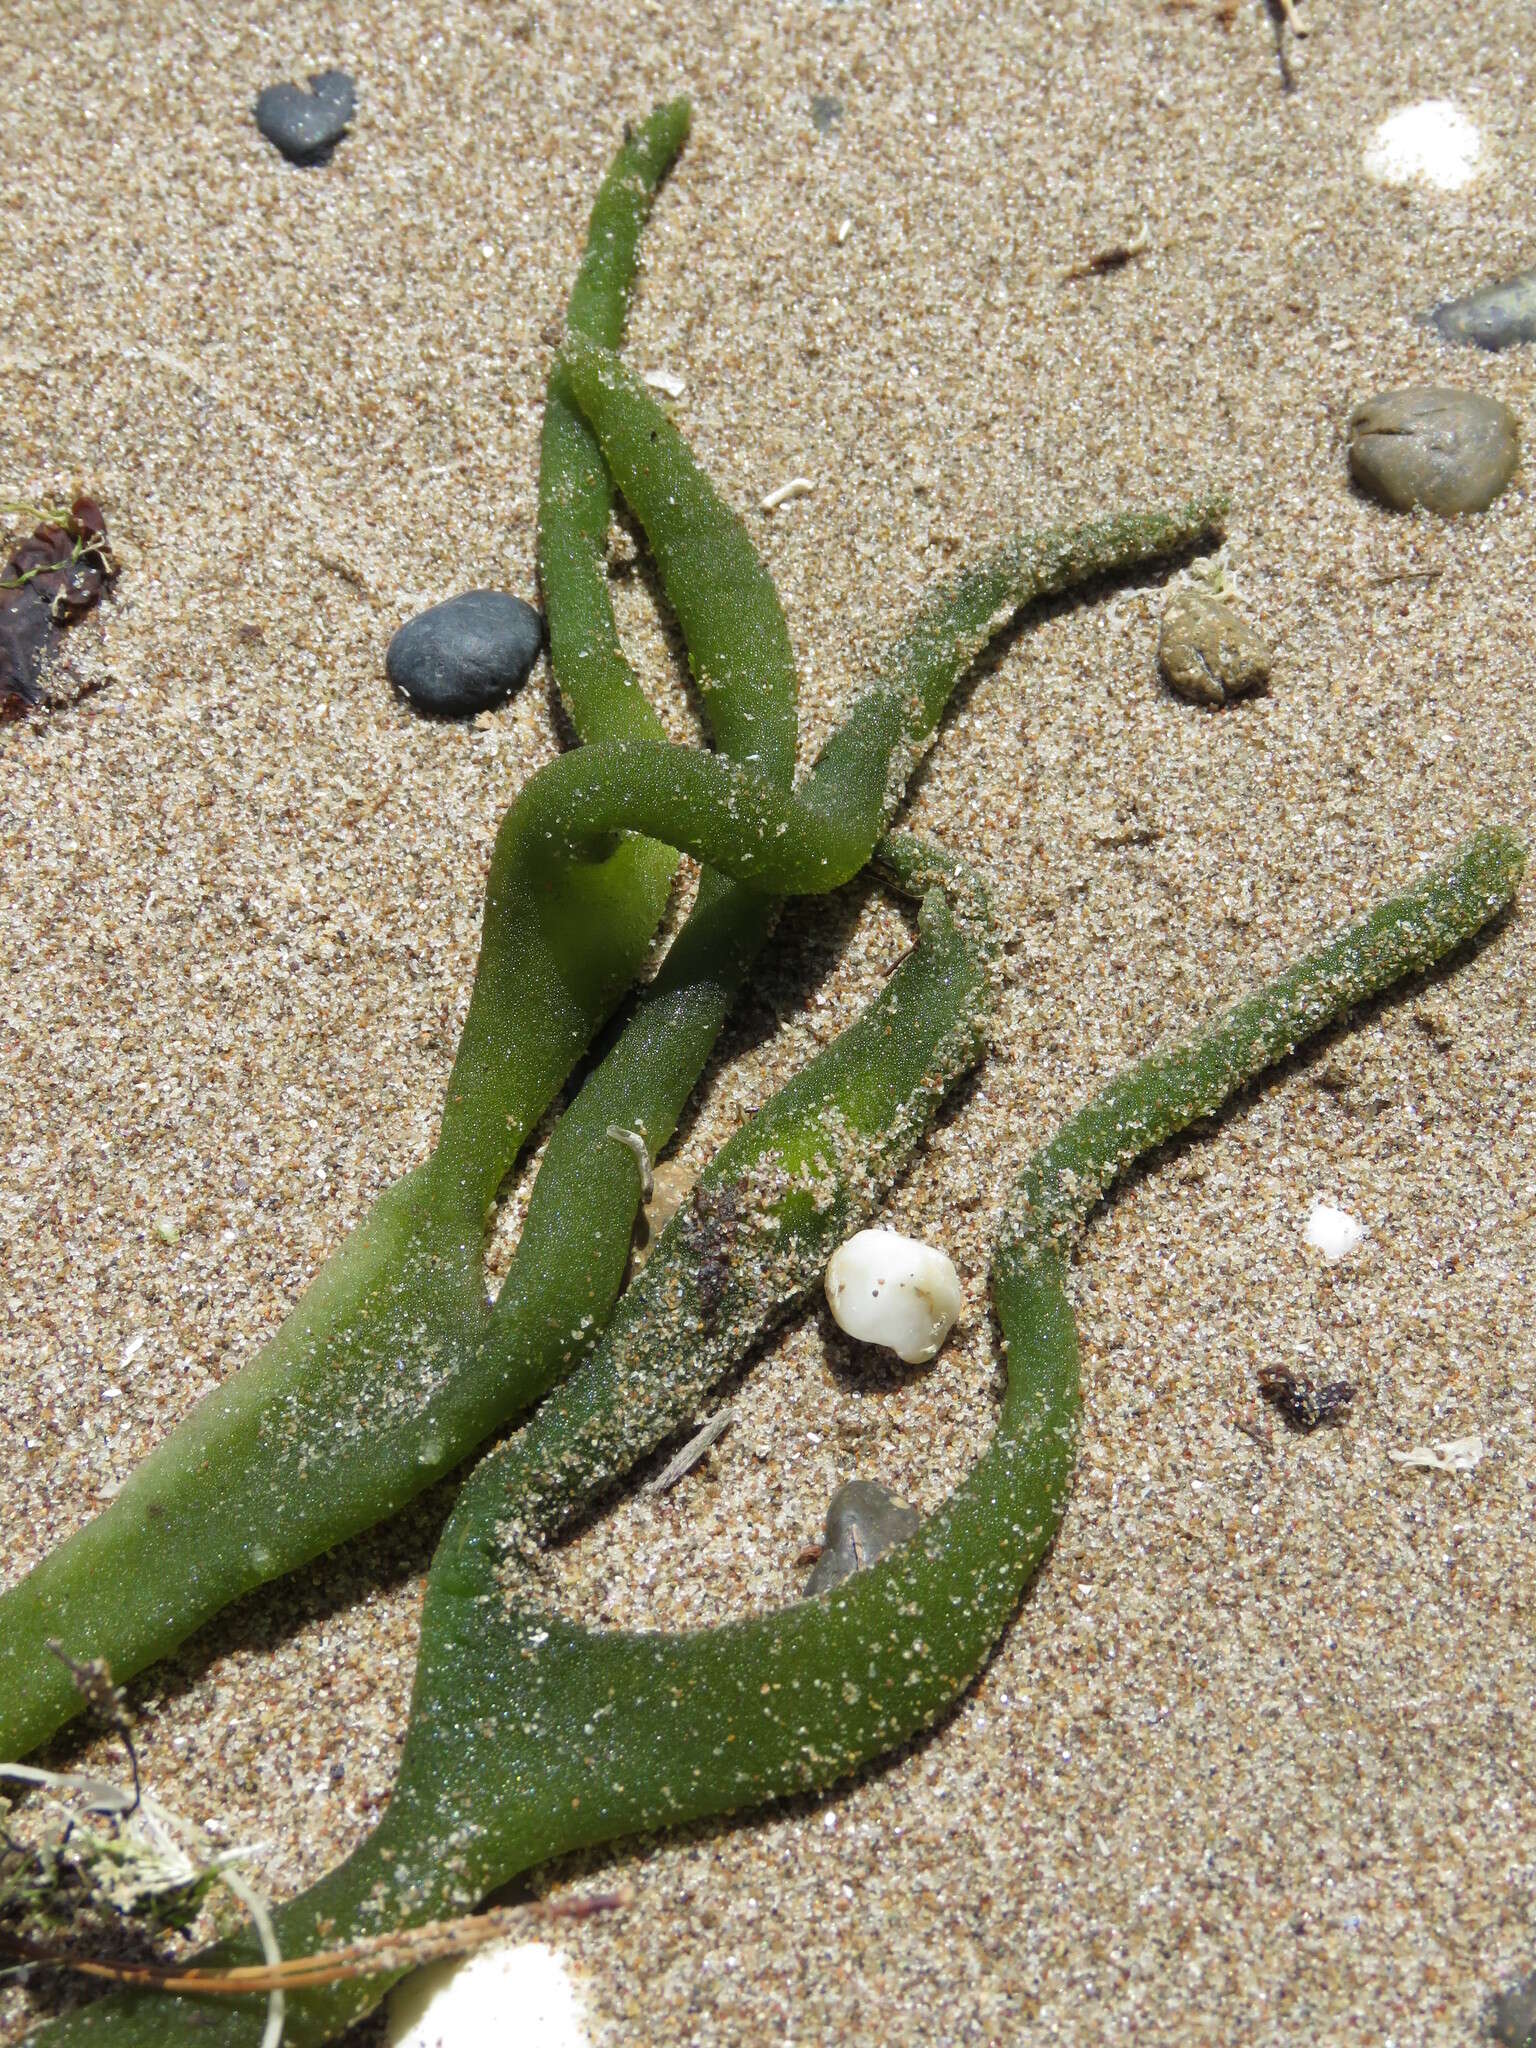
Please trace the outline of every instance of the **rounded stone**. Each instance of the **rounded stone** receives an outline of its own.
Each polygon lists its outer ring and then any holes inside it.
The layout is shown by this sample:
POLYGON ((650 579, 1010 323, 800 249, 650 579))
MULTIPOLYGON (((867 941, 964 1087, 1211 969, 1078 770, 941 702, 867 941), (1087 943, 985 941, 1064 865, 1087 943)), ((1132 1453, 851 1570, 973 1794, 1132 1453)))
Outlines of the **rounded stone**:
POLYGON ((1536 2048, 1536 1972, 1502 1992, 1494 2001, 1488 2017, 1488 2029, 1494 2039, 1506 2048, 1536 2048))
POLYGON ((877 1481, 855 1479, 842 1484, 832 1496, 825 1521, 825 1546, 804 1587, 807 1597, 832 1589, 915 1533, 921 1521, 919 1513, 877 1481))
POLYGON ((1490 284, 1459 299, 1440 304, 1426 317, 1442 334, 1453 341, 1469 343, 1494 352, 1536 339, 1536 268, 1503 281, 1490 284))
POLYGON ((1484 510, 1508 484, 1518 461, 1518 421, 1508 407, 1490 396, 1449 387, 1405 387, 1380 394, 1356 408, 1349 418, 1349 461, 1356 483, 1391 507, 1405 511, 1419 505, 1441 515, 1484 510))
POLYGON ((1188 700, 1215 706, 1267 684, 1273 657, 1266 641, 1218 596, 1196 586, 1175 591, 1167 603, 1160 628, 1158 654, 1161 671, 1171 687, 1188 700))
POLYGON ((350 75, 343 70, 331 70, 310 76, 308 91, 286 82, 265 88, 257 97, 254 116, 260 132, 289 162, 309 168, 327 162, 346 130, 355 110, 355 85, 350 75))
POLYGON ((419 708, 445 716, 469 716, 496 707, 525 682, 542 647, 543 623, 540 614, 523 600, 504 592, 474 589, 432 607, 409 620, 394 634, 385 657, 389 681, 419 708))

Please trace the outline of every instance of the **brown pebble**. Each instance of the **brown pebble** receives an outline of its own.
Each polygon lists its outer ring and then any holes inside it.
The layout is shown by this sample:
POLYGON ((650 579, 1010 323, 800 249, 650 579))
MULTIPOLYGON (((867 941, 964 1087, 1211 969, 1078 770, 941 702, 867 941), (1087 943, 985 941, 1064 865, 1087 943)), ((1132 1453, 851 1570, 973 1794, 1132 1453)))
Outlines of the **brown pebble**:
POLYGON ((1267 684, 1273 659, 1267 643, 1220 597, 1194 586, 1175 591, 1164 612, 1159 637, 1159 662, 1164 676, 1175 692, 1192 701, 1216 706, 1267 684))
POLYGON ((1349 457, 1352 474, 1360 486, 1394 509, 1407 510, 1419 504, 1441 515, 1485 510, 1507 485, 1518 461, 1518 421, 1507 405, 1483 394, 1446 387, 1405 387, 1377 395, 1354 410, 1349 419, 1349 457))

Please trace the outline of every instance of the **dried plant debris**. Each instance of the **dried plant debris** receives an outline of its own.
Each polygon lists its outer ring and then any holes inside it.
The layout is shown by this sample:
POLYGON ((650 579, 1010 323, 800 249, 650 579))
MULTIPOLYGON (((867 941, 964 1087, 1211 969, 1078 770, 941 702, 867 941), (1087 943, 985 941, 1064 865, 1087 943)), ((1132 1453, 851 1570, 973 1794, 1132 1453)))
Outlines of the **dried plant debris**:
POLYGON ((0 1797, 0 1941, 15 1948, 39 1937, 130 1920, 153 1932, 186 1929, 237 1850, 203 1865, 183 1847, 184 1826, 143 1792, 124 1696, 104 1660, 77 1661, 51 1642, 91 1718, 122 1740, 132 1776, 128 1788, 86 1773, 60 1773, 17 1763, 0 1763, 0 1782, 30 1788, 43 1795, 16 1813, 11 1802, 0 1797))
POLYGON ((1150 225, 1144 218, 1133 235, 1097 250, 1064 271, 1063 282, 1070 282, 1114 272, 1148 252, 1151 246, 1150 225))
POLYGON ((72 1933, 131 1920, 152 1933, 187 1929, 227 1865, 249 1854, 247 1848, 221 1852, 208 1862, 199 1862, 184 1845, 184 1826, 147 1794, 83 1773, 55 1773, 38 1767, 0 1763, 0 1781, 35 1789, 41 1796, 18 1808, 0 1799, 0 1930, 15 1939, 72 1933))
POLYGON ((1309 1433, 1318 1427, 1343 1422, 1357 1391, 1352 1383, 1343 1379, 1318 1386, 1308 1377, 1283 1367, 1261 1369, 1258 1378, 1260 1391, 1280 1412, 1291 1427, 1302 1433, 1309 1433))
POLYGON ((735 1419, 734 1409, 724 1408, 703 1420, 697 1429, 656 1478, 652 1480, 646 1490, 654 1494, 667 1492, 700 1463, 715 1443, 735 1419))
POLYGON ((0 574, 0 719, 16 718, 34 709, 53 707, 44 674, 56 640, 66 626, 92 609, 110 588, 118 572, 101 508, 95 499, 81 493, 66 510, 11 507, 38 520, 33 532, 15 547, 0 574))

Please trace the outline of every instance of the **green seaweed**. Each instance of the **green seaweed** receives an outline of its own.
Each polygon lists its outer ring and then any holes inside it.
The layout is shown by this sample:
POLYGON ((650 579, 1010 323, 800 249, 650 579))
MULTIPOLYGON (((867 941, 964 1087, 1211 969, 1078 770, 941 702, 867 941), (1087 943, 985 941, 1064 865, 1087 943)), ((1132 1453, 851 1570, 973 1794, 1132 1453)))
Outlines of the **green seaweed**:
MULTIPOLYGON (((113 1503, 0 1598, 0 1755, 24 1755, 79 1709, 48 1641, 107 1660, 121 1680, 166 1654, 227 1603, 396 1511, 564 1378, 602 1331, 621 1286, 638 1194, 631 1161, 605 1135, 610 1123, 642 1132, 654 1154, 668 1139, 783 895, 831 890, 864 866, 971 655, 1027 601, 1215 538, 1219 500, 1019 537, 939 590, 798 788, 791 787, 796 732, 794 671, 777 595, 751 544, 663 413, 601 343, 573 332, 551 382, 587 407, 597 445, 646 529, 680 620, 720 752, 666 745, 616 669, 567 685, 561 662, 581 671, 580 645, 557 658, 557 673, 593 738, 532 776, 504 818, 489 867, 481 955, 434 1155, 382 1197, 258 1357, 207 1398, 130 1477, 113 1503), (494 1304, 485 1299, 483 1259, 488 1211, 524 1140, 629 984, 648 945, 675 847, 707 864, 694 911, 618 1037, 559 1122, 534 1187, 514 1263, 494 1304)), ((609 251, 605 305, 633 267, 631 221, 686 125, 672 107, 647 123, 648 154, 629 141, 594 211, 593 239, 609 251), (619 229, 605 230, 613 190, 626 197, 619 229)), ((554 545, 548 501, 560 495, 572 444, 562 439, 541 493, 546 591, 555 643, 569 589, 590 583, 596 513, 554 545)))
MULTIPOLYGON (((346 1862, 274 1916, 280 1947, 287 1956, 459 1912, 529 1869, 570 1850, 826 1787, 933 1724, 965 1690, 1011 1617, 1060 1520, 1074 1461, 1079 1403, 1077 1338, 1065 1281, 1073 1231, 1131 1161, 1218 1109, 1256 1075, 1371 996, 1451 953, 1509 902, 1525 862, 1511 834, 1477 833, 1452 861, 1379 908, 1174 1051, 1147 1058, 1077 1113, 1023 1170, 1005 1210, 992 1261, 993 1298, 1007 1359, 1008 1382, 994 1441, 940 1509, 876 1564, 829 1592, 750 1619, 680 1635, 590 1631, 547 1612, 527 1595, 519 1562, 528 1463, 517 1438, 485 1458, 463 1489, 431 1565, 406 1745, 394 1794, 379 1827, 346 1862)), ((265 2017, 260 1999, 219 2006, 183 1994, 120 1993, 42 2030, 49 2048, 89 2041, 115 2048, 170 2048, 178 2041, 255 2048, 265 2017)), ((290 1997, 285 2036, 296 2048, 328 2041, 382 1998, 392 1979, 384 1974, 290 1997)), ((774 1152, 789 1158, 818 1143, 819 1110, 839 1089, 809 1082, 817 1062, 776 1102, 774 1152)), ((571 1442, 570 1484, 579 1490, 610 1476, 600 1430, 595 1460, 571 1442)), ((248 1937, 207 1951, 202 1966, 257 1959, 248 1937)), ((628 1389, 617 1379, 598 1392, 620 1430, 628 1389)), ((780 1279, 786 1303, 800 1285, 792 1266, 780 1279)), ((762 1321, 776 1304, 758 1295, 762 1321)))
MULTIPOLYGON (((565 1850, 827 1786, 931 1725, 961 1696, 1009 1620, 1059 1521, 1074 1464, 1078 1347, 1064 1279, 1074 1231, 1117 1174, 1362 1000, 1451 952, 1511 900, 1525 857, 1511 836, 1494 830, 1174 1051, 1148 1058, 1072 1118, 1024 1170, 1002 1215, 991 1275, 1009 1377, 995 1439, 950 1499, 880 1563, 826 1594, 716 1629, 674 1636, 590 1631, 545 1612, 532 1591, 540 1546, 660 1442, 816 1283, 834 1244, 873 1213, 953 1081, 981 1052, 995 975, 995 934, 983 887, 958 861, 886 828, 969 660, 1030 599, 1215 537, 1217 501, 1018 537, 937 590, 798 784, 795 672, 777 593, 748 539, 669 421, 614 355, 645 207, 688 127, 677 101, 626 140, 595 207, 567 340, 550 378, 540 497, 541 561, 556 676, 584 744, 531 777, 504 819, 491 860, 481 958, 434 1156, 397 1186, 318 1278, 268 1352, 195 1412, 98 1518, 0 1601, 0 1751, 37 1742, 70 1712, 41 1646, 49 1635, 130 1673, 181 1639, 220 1604, 394 1509, 543 1394, 533 1420, 479 1463, 463 1486, 431 1566, 405 1755, 385 1818, 351 1858, 275 1916, 288 1956, 453 1913, 565 1850), (859 873, 877 851, 886 877, 920 904, 915 948, 866 1011, 724 1147, 622 1300, 619 1296, 640 1177, 609 1124, 664 1145, 784 895, 825 893, 859 873), (682 629, 717 751, 667 745, 619 650, 600 563, 615 485, 642 523, 682 629), (678 848, 705 864, 695 910, 554 1131, 507 1283, 493 1304, 482 1290, 486 1212, 528 1132, 635 976, 654 932, 678 848)), ((50 2043, 257 2043, 266 2004, 137 1991, 108 1998, 43 2030, 50 2043)), ((321 2043, 378 2002, 388 1973, 291 1997, 286 2039, 321 2043)), ((249 1939, 217 1946, 206 1963, 252 1959, 249 1939)))

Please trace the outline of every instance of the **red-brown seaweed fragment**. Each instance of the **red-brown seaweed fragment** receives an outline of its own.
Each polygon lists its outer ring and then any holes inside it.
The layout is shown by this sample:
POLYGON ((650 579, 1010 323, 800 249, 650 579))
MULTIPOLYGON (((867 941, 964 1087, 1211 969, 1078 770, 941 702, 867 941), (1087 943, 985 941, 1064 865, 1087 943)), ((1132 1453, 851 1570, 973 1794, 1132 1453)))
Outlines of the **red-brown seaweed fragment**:
POLYGON ((16 546, 0 574, 0 720, 13 719, 48 703, 41 679, 55 642, 65 626, 93 608, 118 574, 101 507, 94 498, 80 493, 66 511, 44 512, 33 532, 16 546))

